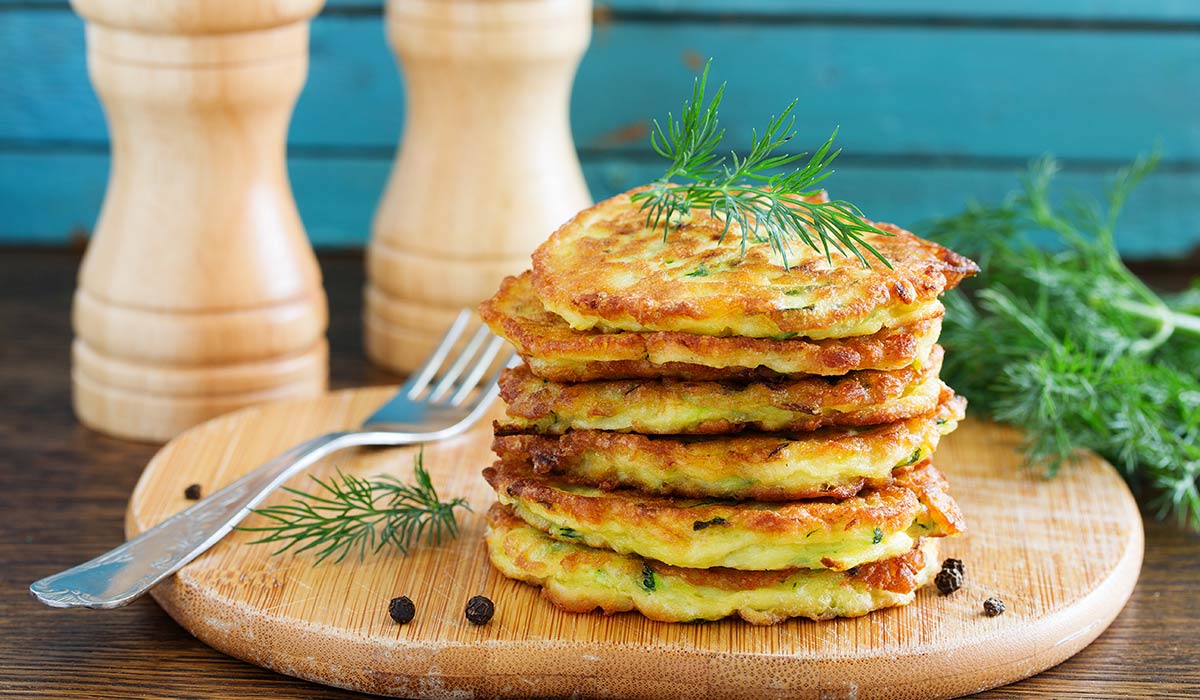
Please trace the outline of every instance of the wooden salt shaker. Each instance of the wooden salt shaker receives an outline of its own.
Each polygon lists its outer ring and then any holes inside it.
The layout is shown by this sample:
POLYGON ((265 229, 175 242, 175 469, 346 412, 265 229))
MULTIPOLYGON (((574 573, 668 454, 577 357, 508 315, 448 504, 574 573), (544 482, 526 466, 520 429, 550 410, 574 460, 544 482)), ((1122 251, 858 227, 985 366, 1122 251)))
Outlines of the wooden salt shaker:
POLYGON ((112 166, 104 205, 82 264, 74 303, 73 388, 76 414, 85 425, 116 436, 159 441, 212 416, 267 399, 314 395, 323 391, 327 382, 326 305, 317 265, 293 201, 285 166, 285 138, 291 112, 306 78, 309 22, 324 0, 71 0, 86 22, 90 77, 104 105, 112 140, 112 166))
POLYGON ((591 35, 591 0, 387 0, 387 34, 403 70, 407 94, 405 128, 394 168, 375 216, 367 258, 368 281, 365 292, 365 337, 368 356, 376 363, 401 372, 413 370, 433 347, 460 307, 473 307, 494 292, 503 276, 527 268, 531 251, 559 226, 591 202, 574 147, 568 119, 570 93, 575 71, 591 35))

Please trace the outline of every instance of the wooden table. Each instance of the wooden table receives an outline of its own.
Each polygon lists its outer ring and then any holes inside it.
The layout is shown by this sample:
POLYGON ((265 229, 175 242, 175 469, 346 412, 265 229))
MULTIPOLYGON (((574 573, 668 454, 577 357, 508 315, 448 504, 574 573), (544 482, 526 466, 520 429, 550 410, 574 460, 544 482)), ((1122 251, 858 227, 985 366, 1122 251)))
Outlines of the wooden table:
MULTIPOLYGON (((51 610, 36 603, 26 594, 29 582, 110 549, 123 539, 123 515, 131 489, 156 446, 124 442, 92 433, 78 425, 71 414, 69 391, 69 305, 78 258, 74 253, 1 251, 0 260, 0 447, 0 687, 0 696, 28 698, 240 698, 260 696, 340 698, 363 697, 279 675, 214 652, 185 633, 148 598, 118 611, 51 610)), ((1200 697, 1200 535, 1147 518, 1145 563, 1141 580, 1125 610, 1107 632, 1075 658, 1032 679, 978 696, 989 698, 1171 698, 1200 697)), ((366 365, 361 348, 360 319, 363 266, 358 256, 322 257, 331 310, 332 383, 335 388, 396 382, 397 378, 366 365)))

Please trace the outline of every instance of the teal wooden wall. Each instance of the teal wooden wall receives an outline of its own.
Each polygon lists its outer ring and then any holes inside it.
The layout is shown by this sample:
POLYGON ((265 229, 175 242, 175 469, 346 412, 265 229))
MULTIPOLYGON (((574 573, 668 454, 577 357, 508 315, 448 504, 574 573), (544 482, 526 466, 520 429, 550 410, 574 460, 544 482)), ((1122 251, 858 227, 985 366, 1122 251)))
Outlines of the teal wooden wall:
MULTIPOLYGON (((661 168, 646 146, 646 120, 677 108, 702 57, 713 55, 715 78, 730 81, 723 115, 731 136, 740 137, 798 95, 801 142, 816 145, 838 124, 845 153, 829 186, 835 195, 857 201, 870 216, 910 226, 959 209, 968 199, 994 199, 1012 188, 1023 163, 1049 151, 1065 161, 1064 188, 1098 193, 1107 172, 1158 143, 1165 164, 1130 203, 1120 243, 1130 257, 1180 254, 1200 244, 1200 0, 843 0, 599 0, 593 41, 578 74, 572 105, 574 134, 592 193, 598 199, 654 177, 661 168)), ((108 165, 105 123, 85 71, 82 24, 61 0, 0 0, 0 243, 60 245, 90 228, 102 198, 108 165)), ((313 26, 311 73, 290 130, 290 172, 301 212, 315 245, 328 247, 362 245, 398 139, 404 109, 401 81, 383 38, 378 0, 332 0, 313 26)))

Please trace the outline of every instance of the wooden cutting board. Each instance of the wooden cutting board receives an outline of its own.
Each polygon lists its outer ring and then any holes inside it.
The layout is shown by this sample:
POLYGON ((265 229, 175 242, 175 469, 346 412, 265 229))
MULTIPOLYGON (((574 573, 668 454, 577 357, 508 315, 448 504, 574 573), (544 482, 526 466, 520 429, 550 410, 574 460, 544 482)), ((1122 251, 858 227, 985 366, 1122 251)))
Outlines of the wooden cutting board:
MULTIPOLYGON (((674 625, 651 622, 634 613, 610 616, 561 613, 525 584, 509 581, 490 569, 483 544, 484 514, 494 496, 478 473, 490 463, 490 425, 483 424, 461 439, 425 446, 425 463, 441 496, 467 496, 475 512, 460 516, 461 536, 439 547, 417 547, 407 558, 392 552, 316 566, 311 555, 273 555, 270 545, 249 545, 250 533, 236 532, 152 592, 164 609, 194 636, 225 653, 291 676, 364 692, 403 697, 544 696, 656 698, 939 698, 963 695, 1028 677, 1068 658, 1096 638, 1122 609, 1136 581, 1143 556, 1143 531, 1138 509, 1117 472, 1099 458, 1087 458, 1050 481, 1022 467, 1015 432, 970 419, 943 442, 934 461, 947 475, 971 527, 968 537, 943 542, 943 556, 960 557, 968 568, 965 588, 947 597, 925 588, 912 606, 830 622, 793 621, 766 628, 737 621, 674 625), (464 621, 463 606, 476 593, 496 601, 495 619, 481 628, 464 621), (415 622, 398 626, 387 616, 388 601, 401 594, 416 601, 415 622), (1008 611, 995 619, 983 616, 982 601, 991 595, 1004 599, 1008 611)), ((362 389, 250 408, 196 427, 164 447, 148 466, 131 498, 126 529, 130 537, 188 505, 183 490, 195 482, 208 494, 287 448, 318 433, 354 427, 390 395, 389 389, 362 389)), ((409 479, 415 447, 348 451, 333 455, 313 470, 324 478, 338 468, 364 477, 385 473, 409 479)), ((291 485, 309 489, 311 482, 301 475, 291 485)), ((279 492, 267 504, 290 500, 279 492)))

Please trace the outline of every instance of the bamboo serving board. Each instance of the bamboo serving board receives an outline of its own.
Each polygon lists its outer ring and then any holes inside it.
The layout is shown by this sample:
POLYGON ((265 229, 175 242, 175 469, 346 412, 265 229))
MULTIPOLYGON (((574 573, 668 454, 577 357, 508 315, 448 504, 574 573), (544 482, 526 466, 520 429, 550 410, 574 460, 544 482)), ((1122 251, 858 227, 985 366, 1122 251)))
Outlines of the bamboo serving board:
MULTIPOLYGON (((478 473, 490 463, 490 425, 482 424, 463 438, 425 446, 425 463, 441 496, 466 496, 475 512, 460 515, 461 535, 439 547, 417 546, 407 558, 392 552, 315 566, 312 555, 273 555, 271 545, 248 545, 252 533, 236 532, 154 590, 153 595, 170 615, 200 640, 230 655, 293 676, 354 690, 401 697, 434 697, 825 698, 942 698, 967 694, 1027 677, 1070 657, 1097 637, 1122 609, 1138 577, 1143 551, 1143 529, 1135 502, 1115 470, 1097 457, 1086 459, 1049 481, 1022 467, 1014 431, 970 419, 942 443, 936 457, 968 519, 969 536, 944 542, 941 555, 962 558, 968 571, 965 588, 947 597, 925 588, 911 606, 830 622, 793 621, 766 628, 737 621, 674 625, 651 622, 635 613, 607 616, 562 613, 540 597, 538 589, 505 579, 489 567, 482 539, 485 512, 494 495, 478 473), (463 606, 476 593, 496 601, 496 617, 482 628, 464 621, 463 606), (388 601, 399 594, 412 597, 418 611, 412 624, 397 626, 387 614, 388 601), (993 594, 1006 602, 1007 612, 995 619, 983 616, 982 601, 993 594)), ((198 482, 208 494, 307 437, 355 426, 390 395, 389 389, 362 389, 244 409, 194 428, 164 447, 148 465, 131 499, 126 532, 131 537, 188 505, 183 490, 198 482)), ((365 477, 383 473, 409 479, 416 447, 343 451, 318 464, 312 472, 325 478, 337 468, 365 477)), ((308 489, 312 482, 301 475, 291 485, 308 489)), ((290 500, 279 492, 267 504, 290 500)))

